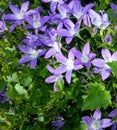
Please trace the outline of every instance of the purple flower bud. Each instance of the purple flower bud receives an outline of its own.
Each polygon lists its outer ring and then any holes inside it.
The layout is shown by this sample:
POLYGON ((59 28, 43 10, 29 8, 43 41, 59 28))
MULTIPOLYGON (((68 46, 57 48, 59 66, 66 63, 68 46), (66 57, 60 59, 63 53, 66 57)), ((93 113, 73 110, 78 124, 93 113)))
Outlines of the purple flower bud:
POLYGON ((106 41, 109 45, 112 41, 112 39, 110 35, 111 34, 107 34, 104 40, 105 40, 105 43, 106 41))
POLYGON ((3 103, 7 101, 7 99, 8 99, 5 91, 1 91, 0 94, 0 102, 3 103))

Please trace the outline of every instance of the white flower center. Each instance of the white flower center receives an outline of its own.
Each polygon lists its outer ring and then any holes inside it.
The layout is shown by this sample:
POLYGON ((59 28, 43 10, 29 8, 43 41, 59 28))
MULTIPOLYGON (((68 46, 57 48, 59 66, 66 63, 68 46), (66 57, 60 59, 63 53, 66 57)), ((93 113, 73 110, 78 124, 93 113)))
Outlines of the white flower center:
POLYGON ((31 56, 31 58, 35 59, 36 58, 38 57, 38 52, 35 50, 31 50, 33 49, 29 50, 29 52, 31 56))
POLYGON ((54 42, 53 47, 57 52, 60 52, 59 45, 58 44, 60 43, 54 42))
POLYGON ((83 12, 78 12, 76 13, 75 11, 74 16, 78 19, 82 18, 80 17, 83 16, 83 12))
POLYGON ((54 2, 58 2, 58 0, 51 0, 54 2))
POLYGON ((100 126, 100 121, 96 120, 94 120, 91 125, 91 128, 93 128, 93 130, 99 130, 100 126))
POLYGON ((68 59, 66 64, 67 66, 67 70, 72 70, 74 67, 74 61, 70 59, 68 59))
POLYGON ((70 30, 71 35, 72 35, 76 34, 75 30, 74 29, 74 28, 70 30))
POLYGON ((34 28, 39 28, 41 25, 42 24, 38 21, 36 20, 35 19, 33 24, 34 28))
POLYGON ((81 62, 83 63, 87 63, 89 61, 89 57, 85 54, 83 54, 81 58, 81 62))
POLYGON ((25 13, 21 12, 15 15, 17 18, 18 19, 20 20, 24 18, 24 14, 25 13))

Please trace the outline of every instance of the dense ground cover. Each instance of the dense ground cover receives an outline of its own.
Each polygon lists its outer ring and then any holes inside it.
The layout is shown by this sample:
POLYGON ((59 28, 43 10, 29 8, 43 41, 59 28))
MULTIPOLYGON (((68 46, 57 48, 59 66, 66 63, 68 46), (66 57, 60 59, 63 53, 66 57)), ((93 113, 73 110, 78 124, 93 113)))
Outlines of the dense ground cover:
POLYGON ((116 130, 117 128, 117 2, 109 0, 90 1, 68 0, 32 0, 28 1, 24 0, 5 0, 0 2, 0 14, 1 18, 0 23, 0 130, 60 130, 116 130))

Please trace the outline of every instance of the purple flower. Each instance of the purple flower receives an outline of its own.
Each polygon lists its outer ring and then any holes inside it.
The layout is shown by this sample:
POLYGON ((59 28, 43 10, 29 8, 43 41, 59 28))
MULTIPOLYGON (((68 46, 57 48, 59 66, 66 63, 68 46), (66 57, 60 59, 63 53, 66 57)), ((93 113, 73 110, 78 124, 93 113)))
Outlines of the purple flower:
POLYGON ((61 116, 57 116, 56 119, 56 121, 52 121, 52 126, 55 126, 56 128, 56 130, 60 130, 60 129, 64 124, 63 120, 64 120, 61 116))
POLYGON ((107 49, 102 49, 101 54, 102 52, 102 56, 104 59, 97 58, 92 61, 92 64, 97 67, 94 68, 94 73, 99 73, 101 76, 103 81, 109 77, 111 73, 111 69, 106 63, 108 62, 117 61, 117 52, 115 52, 111 55, 110 51, 107 49))
POLYGON ((47 30, 44 38, 42 38, 42 43, 47 46, 50 47, 46 53, 45 56, 45 58, 49 58, 57 53, 61 53, 61 44, 59 39, 60 39, 56 33, 55 35, 55 29, 53 28, 49 28, 51 29, 47 30))
POLYGON ((53 88, 54 92, 57 92, 58 91, 56 85, 56 84, 58 80, 61 81, 62 81, 63 78, 61 74, 58 74, 54 75, 54 73, 55 69, 54 69, 49 65, 47 65, 47 70, 48 68, 49 72, 51 72, 53 75, 50 76, 45 79, 45 82, 48 83, 54 83, 54 90, 53 88))
POLYGON ((94 5, 93 3, 89 4, 84 7, 81 6, 81 4, 80 0, 73 0, 73 8, 72 6, 73 10, 73 14, 78 20, 82 18, 88 11, 90 9, 95 6, 94 5))
POLYGON ((10 10, 14 13, 12 14, 8 14, 3 16, 3 17, 5 20, 17 22, 17 24, 21 24, 23 22, 25 14, 26 14, 28 9, 29 3, 29 1, 25 2, 24 2, 21 7, 21 10, 15 5, 10 4, 9 6, 10 10))
POLYGON ((75 36, 79 33, 79 31, 81 20, 79 20, 75 25, 70 19, 66 19, 65 21, 64 19, 64 24, 67 29, 59 28, 57 29, 57 33, 59 36, 66 37, 66 41, 69 45, 70 43, 74 37, 75 36))
POLYGON ((117 15, 117 5, 112 2, 110 2, 110 5, 112 9, 116 12, 116 17, 117 15))
POLYGON ((93 117, 87 116, 82 117, 83 122, 88 126, 89 126, 88 130, 103 130, 103 128, 106 128, 112 125, 113 123, 111 119, 107 118, 101 119, 101 111, 99 110, 95 110, 94 115, 93 113, 93 117))
POLYGON ((58 61, 62 64, 57 68, 55 69, 54 74, 61 74, 66 72, 65 77, 68 84, 72 83, 71 82, 72 72, 74 70, 78 70, 83 68, 83 66, 79 64, 77 65, 73 64, 75 63, 75 57, 73 52, 72 52, 74 48, 73 48, 69 51, 68 56, 68 58, 67 58, 61 53, 62 54, 58 53, 55 55, 55 56, 57 60, 58 61))
POLYGON ((6 25, 4 21, 0 21, 0 34, 2 34, 6 29, 7 31, 7 29, 6 25))
POLYGON ((91 60, 97 55, 94 53, 90 53, 90 44, 88 43, 86 43, 83 48, 82 52, 81 52, 78 50, 74 50, 74 52, 75 56, 79 59, 77 60, 76 60, 75 64, 77 65, 78 64, 82 64, 89 68, 91 67, 91 60))
POLYGON ((38 7, 35 11, 36 12, 32 15, 25 15, 25 20, 30 24, 25 27, 28 29, 35 29, 35 33, 38 34, 38 30, 45 31, 46 27, 46 26, 43 25, 51 18, 48 16, 41 17, 40 14, 39 10, 38 12, 38 7))
POLYGON ((114 122, 111 128, 111 130, 116 130, 117 128, 117 123, 116 119, 117 115, 117 109, 115 109, 109 113, 108 116, 109 117, 111 117, 112 118, 114 122), (114 121, 114 119, 115 119, 115 120, 114 121))
POLYGON ((50 6, 50 10, 53 12, 55 12, 57 5, 57 3, 62 4, 65 2, 62 0, 41 0, 41 1, 46 3, 51 2, 50 6))
POLYGON ((5 91, 0 91, 0 102, 3 103, 7 101, 8 99, 5 91))
POLYGON ((21 52, 25 53, 25 55, 19 60, 20 64, 27 63, 25 62, 30 62, 30 66, 34 69, 35 69, 37 62, 37 58, 45 54, 45 50, 41 49, 36 49, 29 46, 21 45, 18 46, 18 47, 21 52))
MULTIPOLYGON (((69 18, 71 14, 71 10, 68 10, 65 6, 64 4, 58 4, 57 8, 59 13, 52 12, 53 14, 49 16, 51 16, 51 20, 52 24, 54 20, 55 23, 63 22, 64 20, 69 18)), ((67 6, 69 6, 68 4, 67 6)))
POLYGON ((108 19, 108 15, 102 11, 100 11, 100 14, 99 14, 93 10, 91 9, 89 9, 88 14, 89 12, 89 16, 93 25, 97 26, 98 28, 103 29, 107 28, 110 24, 110 21, 108 19))
POLYGON ((32 47, 32 48, 36 46, 44 46, 40 40, 39 39, 39 35, 33 34, 32 34, 29 32, 25 33, 27 34, 27 38, 23 39, 23 42, 32 47))

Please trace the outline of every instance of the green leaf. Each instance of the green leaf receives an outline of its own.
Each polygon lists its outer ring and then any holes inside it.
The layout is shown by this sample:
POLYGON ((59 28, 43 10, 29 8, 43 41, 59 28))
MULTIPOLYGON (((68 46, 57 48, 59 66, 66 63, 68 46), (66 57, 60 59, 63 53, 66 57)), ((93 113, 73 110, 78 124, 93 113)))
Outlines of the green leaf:
POLYGON ((63 80, 58 79, 56 85, 58 91, 62 91, 63 90, 64 82, 63 80))
POLYGON ((2 90, 7 86, 7 82, 2 80, 0 80, 0 90, 2 90))
POLYGON ((24 89, 24 87, 19 84, 16 84, 15 86, 15 90, 19 93, 17 94, 27 97, 28 95, 27 91, 24 89))
POLYGON ((9 82, 19 82, 18 76, 16 72, 11 75, 13 76, 7 76, 8 83, 9 82))
POLYGON ((93 110, 98 108, 99 110, 101 107, 106 108, 111 104, 111 97, 110 92, 105 90, 105 86, 104 86, 100 83, 94 82, 96 83, 89 83, 88 85, 87 94, 83 96, 83 103, 82 110, 93 110))
POLYGON ((111 68, 113 72, 113 73, 117 74, 117 61, 111 61, 113 62, 108 62, 107 64, 110 68, 111 66, 111 68))

